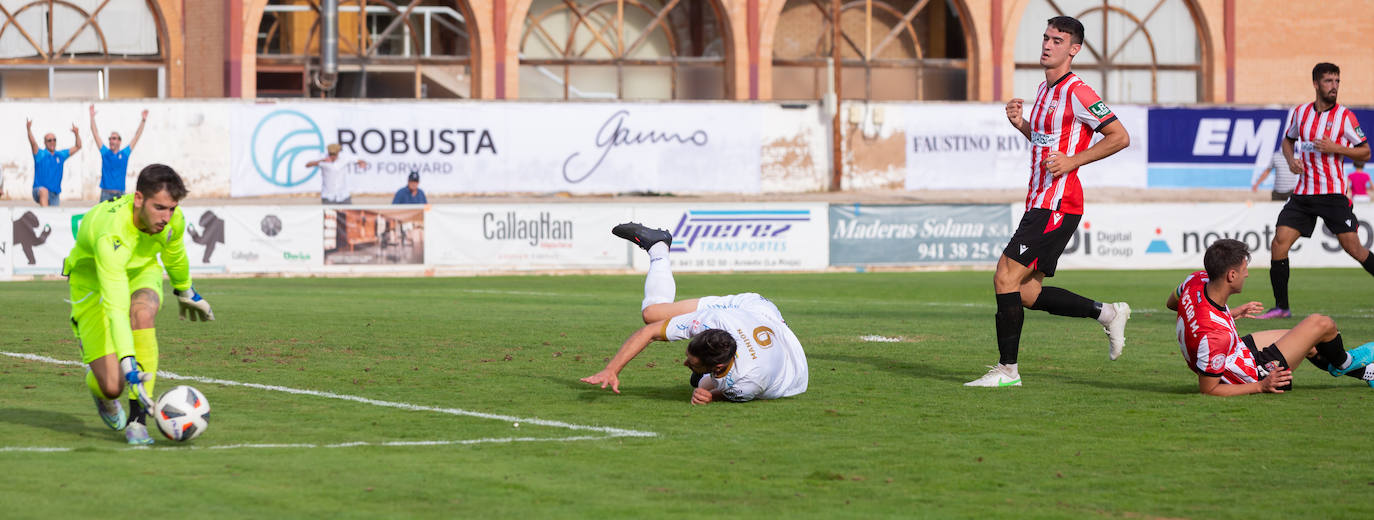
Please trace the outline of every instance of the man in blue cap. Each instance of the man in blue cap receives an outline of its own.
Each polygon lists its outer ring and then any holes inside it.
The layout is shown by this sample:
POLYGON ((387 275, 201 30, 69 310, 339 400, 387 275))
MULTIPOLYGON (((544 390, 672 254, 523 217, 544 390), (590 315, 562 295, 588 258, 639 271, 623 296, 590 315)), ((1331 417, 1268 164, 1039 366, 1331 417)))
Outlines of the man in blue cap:
POLYGON ((392 204, 427 204, 428 202, 425 193, 419 187, 419 175, 418 171, 411 171, 408 178, 407 186, 402 188, 397 191, 393 198, 392 204))

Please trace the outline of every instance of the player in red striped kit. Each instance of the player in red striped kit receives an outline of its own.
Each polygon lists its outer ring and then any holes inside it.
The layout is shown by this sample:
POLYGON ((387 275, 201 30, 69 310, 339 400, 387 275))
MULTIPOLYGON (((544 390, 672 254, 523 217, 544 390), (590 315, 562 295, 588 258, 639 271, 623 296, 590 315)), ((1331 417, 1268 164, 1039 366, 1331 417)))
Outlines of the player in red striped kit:
POLYGON ((1227 305, 1228 297, 1241 292, 1248 274, 1249 250, 1244 243, 1231 239, 1222 239, 1213 243, 1204 254, 1205 271, 1192 272, 1169 298, 1165 306, 1177 312, 1177 338, 1186 363, 1198 377, 1199 391, 1204 394, 1222 396, 1262 393, 1281 393, 1292 388, 1291 373, 1304 359, 1335 376, 1348 375, 1367 382, 1374 378, 1368 365, 1374 358, 1374 343, 1368 343, 1348 352, 1344 350, 1341 334, 1331 318, 1318 314, 1310 315, 1292 329, 1259 331, 1242 337, 1238 335, 1234 319, 1252 316, 1264 308, 1259 302, 1250 302, 1231 310, 1227 305))
POLYGON ((1054 275, 1058 260, 1083 215, 1083 193, 1077 174, 1079 167, 1110 156, 1129 145, 1129 136, 1123 125, 1092 89, 1070 71, 1073 57, 1082 49, 1084 27, 1073 17, 1060 16, 1049 19, 1042 41, 1040 63, 1045 69, 1046 81, 1040 85, 1029 115, 1023 115, 1024 99, 1012 99, 1006 106, 1008 121, 1032 143, 1031 171, 1025 214, 999 261, 994 278, 997 305, 996 330, 1000 362, 985 375, 965 386, 996 387, 1022 385, 1017 362, 1024 307, 1070 317, 1095 318, 1102 324, 1109 338, 1109 358, 1117 359, 1124 344, 1124 329, 1131 312, 1125 302, 1105 305, 1061 288, 1041 286, 1045 277, 1054 275), (1090 147, 1094 132, 1101 132, 1103 139, 1090 147))
POLYGON ((1369 161, 1371 153, 1370 146, 1354 114, 1336 102, 1340 79, 1340 68, 1330 63, 1319 63, 1313 68, 1312 75, 1316 98, 1314 102, 1298 106, 1290 114, 1290 123, 1281 147, 1290 169, 1301 177, 1293 195, 1278 215, 1275 234, 1271 247, 1271 281, 1276 301, 1275 307, 1258 318, 1263 319, 1291 317, 1288 295, 1289 262, 1288 252, 1299 236, 1311 237, 1318 216, 1338 240, 1342 248, 1374 276, 1374 256, 1360 241, 1357 235, 1359 223, 1353 212, 1353 204, 1345 194, 1348 183, 1342 166, 1347 157, 1357 162, 1369 161))

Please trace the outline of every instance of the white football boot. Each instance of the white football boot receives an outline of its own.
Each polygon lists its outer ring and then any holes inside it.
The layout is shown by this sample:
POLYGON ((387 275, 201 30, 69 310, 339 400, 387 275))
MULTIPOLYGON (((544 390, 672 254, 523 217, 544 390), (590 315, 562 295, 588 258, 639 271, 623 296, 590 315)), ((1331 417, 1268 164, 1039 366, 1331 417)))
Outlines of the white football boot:
POLYGON ((1109 304, 1113 307, 1115 314, 1111 321, 1104 325, 1104 331, 1108 337, 1109 341, 1109 359, 1114 361, 1119 358, 1122 353, 1125 342, 1125 338, 1124 333, 1126 324, 1131 315, 1131 310, 1129 305, 1125 301, 1109 304))
POLYGON ((975 380, 965 383, 964 386, 977 387, 998 387, 1021 386, 1021 380, 1018 369, 1016 364, 1008 365, 999 364, 990 368, 990 370, 983 376, 975 380))
POLYGON ((125 429, 126 439, 129 445, 150 445, 155 442, 149 435, 148 430, 144 424, 134 421, 129 421, 125 429))

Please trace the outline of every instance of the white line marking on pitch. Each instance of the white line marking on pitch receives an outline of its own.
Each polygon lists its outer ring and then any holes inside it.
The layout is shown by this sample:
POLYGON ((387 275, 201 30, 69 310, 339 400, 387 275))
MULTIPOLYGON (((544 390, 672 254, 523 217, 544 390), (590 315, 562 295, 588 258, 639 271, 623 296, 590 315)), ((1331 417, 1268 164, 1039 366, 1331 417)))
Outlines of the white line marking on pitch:
POLYGON ((887 337, 879 335, 864 335, 860 339, 867 342, 883 342, 887 343, 894 342, 898 342, 902 341, 902 337, 887 337))
MULTIPOLYGON (((619 437, 654 437, 658 435, 654 432, 599 426, 582 425, 536 418, 484 413, 454 408, 442 408, 396 402, 378 400, 357 396, 327 392, 193 376, 185 376, 165 371, 158 371, 159 377, 171 380, 187 381, 226 386, 233 386, 350 401, 377 406, 471 417, 515 423, 522 423, 581 431, 600 432, 604 436, 582 436, 542 439, 524 437, 446 441, 402 441, 373 443, 361 442, 338 444, 255 444, 212 446, 197 448, 202 449, 302 447, 400 446, 460 445, 490 443, 503 443, 537 441, 564 441, 601 440, 619 437)), ((72 366, 85 366, 77 361, 62 360, 41 355, 0 351, 0 355, 52 364, 72 366)), ((15 451, 47 452, 52 451, 71 451, 71 448, 17 447, 0 447, 0 452, 15 451)))

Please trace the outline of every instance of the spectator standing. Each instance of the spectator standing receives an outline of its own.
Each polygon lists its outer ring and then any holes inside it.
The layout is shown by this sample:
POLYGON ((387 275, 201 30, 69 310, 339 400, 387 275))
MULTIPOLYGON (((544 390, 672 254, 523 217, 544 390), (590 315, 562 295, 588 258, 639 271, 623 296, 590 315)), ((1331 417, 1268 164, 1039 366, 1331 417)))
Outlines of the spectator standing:
MULTIPOLYGON (((122 136, 117 132, 112 132, 108 139, 108 145, 100 147, 102 165, 100 186, 101 190, 100 202, 123 196, 125 191, 129 157, 137 144, 145 127, 149 111, 145 109, 141 114, 141 121, 131 142, 126 146, 122 146, 122 136)), ((99 133, 95 119, 96 111, 93 103, 90 107, 90 121, 92 134, 98 145, 99 133)))
POLYGON ((34 161, 34 173, 33 200, 43 207, 59 205, 64 165, 69 158, 81 149, 81 142, 77 126, 73 124, 71 130, 76 138, 73 147, 65 150, 56 150, 57 139, 54 133, 44 134, 44 146, 40 148, 32 133, 32 119, 26 119, 26 126, 34 161))
MULTIPOLYGON (((341 146, 337 143, 327 145, 327 157, 305 163, 307 167, 318 167, 321 174, 321 198, 323 204, 351 204, 351 193, 348 185, 347 174, 343 167, 348 161, 340 161, 341 146)), ((351 162, 359 168, 367 168, 367 163, 360 159, 351 162)))
POLYGON ((1350 183, 1351 197, 1353 201, 1360 202, 1370 202, 1371 199, 1369 193, 1370 181, 1370 177, 1364 170, 1365 162, 1354 162, 1355 171, 1348 176, 1350 183))
POLYGON ((419 187, 419 175, 418 171, 413 171, 409 174, 407 186, 398 190, 393 198, 392 204, 428 204, 425 193, 419 187))
POLYGON ((1280 148, 1272 154, 1269 166, 1252 185, 1252 192, 1257 192, 1259 187, 1271 173, 1274 175, 1273 188, 1271 195, 1271 201, 1286 201, 1293 194, 1300 177, 1292 172, 1280 148))

